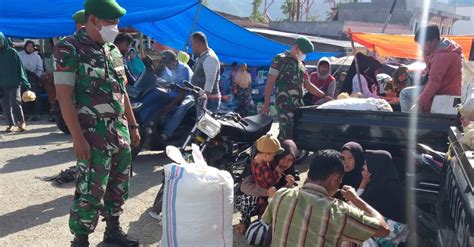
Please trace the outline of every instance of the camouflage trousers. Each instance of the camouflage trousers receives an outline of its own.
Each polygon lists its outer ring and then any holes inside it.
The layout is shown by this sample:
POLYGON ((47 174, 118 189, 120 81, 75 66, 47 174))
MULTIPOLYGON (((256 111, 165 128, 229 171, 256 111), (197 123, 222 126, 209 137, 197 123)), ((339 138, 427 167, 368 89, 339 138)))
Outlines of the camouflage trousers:
POLYGON ((131 157, 131 152, 130 147, 122 147, 110 150, 104 150, 91 147, 91 158, 89 161, 83 160, 78 160, 77 164, 76 181, 76 189, 74 199, 70 213, 69 226, 72 233, 80 235, 87 235, 93 232, 98 222, 99 214, 106 216, 117 216, 121 214, 124 201, 128 198, 131 157))
POLYGON ((276 107, 277 114, 279 122, 279 133, 278 138, 280 141, 288 139, 294 140, 294 132, 293 134, 294 128, 294 106, 290 106, 286 104, 277 104, 276 107))

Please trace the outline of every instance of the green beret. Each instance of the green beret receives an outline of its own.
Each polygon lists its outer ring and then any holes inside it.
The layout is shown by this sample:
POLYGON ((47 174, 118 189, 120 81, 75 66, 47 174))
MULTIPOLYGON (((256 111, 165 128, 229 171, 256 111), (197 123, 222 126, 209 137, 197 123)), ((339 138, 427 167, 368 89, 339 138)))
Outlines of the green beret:
POLYGON ((109 20, 114 20, 119 18, 126 14, 126 10, 119 5, 115 0, 86 0, 85 5, 84 3, 85 9, 85 10, 88 14, 92 14, 100 19, 109 20))
POLYGON ((74 19, 76 23, 81 24, 85 24, 86 22, 85 14, 85 10, 79 10, 81 11, 77 11, 72 17, 72 19, 74 19))
POLYGON ((314 47, 310 40, 307 38, 303 36, 300 36, 300 37, 296 39, 295 43, 298 48, 305 54, 306 54, 310 53, 314 51, 314 47))

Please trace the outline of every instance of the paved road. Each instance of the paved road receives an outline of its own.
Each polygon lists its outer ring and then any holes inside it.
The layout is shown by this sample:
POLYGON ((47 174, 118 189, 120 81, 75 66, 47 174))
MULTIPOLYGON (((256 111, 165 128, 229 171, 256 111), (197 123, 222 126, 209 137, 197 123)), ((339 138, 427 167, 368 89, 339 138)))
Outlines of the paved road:
MULTIPOLYGON (((41 181, 35 176, 48 176, 53 175, 75 164, 70 137, 57 130, 54 124, 44 122, 36 122, 28 127, 29 131, 22 133, 16 132, 7 134, 0 132, 0 200, 2 204, 0 208, 0 246, 67 246, 72 238, 67 226, 68 214, 74 188, 72 183, 57 187, 48 182, 41 181)), ((161 168, 169 161, 163 153, 146 151, 140 154, 134 164, 134 175, 131 181, 131 189, 130 198, 125 205, 123 215, 121 219, 124 230, 130 235, 139 239, 144 246, 155 246, 161 236, 161 228, 158 222, 148 215, 148 211, 161 184, 161 168)), ((95 233, 90 236, 91 246, 100 245, 105 224, 100 222, 95 233)), ((234 235, 234 246, 246 246, 244 239, 240 236, 234 235)), ((234 213, 234 224, 238 223, 239 213, 234 213)), ((0 130, 7 128, 2 122, 0 130)))

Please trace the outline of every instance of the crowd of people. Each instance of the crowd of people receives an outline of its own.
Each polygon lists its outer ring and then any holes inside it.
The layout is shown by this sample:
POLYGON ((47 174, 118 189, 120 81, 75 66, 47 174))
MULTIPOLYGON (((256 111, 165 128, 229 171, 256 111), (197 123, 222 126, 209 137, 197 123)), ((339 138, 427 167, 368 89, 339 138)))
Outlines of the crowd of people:
MULTIPOLYGON (((268 135, 262 136, 256 143, 257 152, 250 165, 251 174, 239 185, 234 206, 241 212, 242 218, 235 231, 244 235, 254 223, 270 226, 266 234, 254 239, 255 243, 276 246, 347 246, 364 243, 370 246, 396 246, 407 239, 408 233, 405 216, 405 207, 402 183, 389 152, 381 150, 364 150, 358 143, 349 142, 339 150, 323 150, 316 153, 311 162, 307 178, 302 188, 296 183, 299 178, 294 165, 298 150, 294 140, 294 110, 304 105, 305 88, 311 96, 311 104, 321 104, 336 99, 341 92, 367 97, 385 98, 392 103, 401 105, 402 111, 410 111, 417 105, 422 112, 429 112, 435 95, 460 95, 462 53, 460 47, 449 39, 441 38, 436 25, 416 31, 415 40, 422 44, 427 67, 421 90, 415 90, 407 67, 400 66, 391 77, 380 77, 382 64, 370 56, 365 66, 360 66, 359 72, 341 73, 333 77, 329 59, 321 58, 315 72, 309 75, 303 63, 307 54, 314 52, 314 45, 305 37, 299 37, 289 51, 276 55, 270 66, 261 115, 268 114, 273 90, 276 96, 275 103, 280 130, 278 138, 268 135), (421 92, 416 103, 411 101, 415 91, 421 92), (426 42, 420 39, 421 32, 426 32, 426 42), (252 222, 252 216, 258 216, 258 221, 252 222)), ((103 241, 126 246, 139 246, 138 241, 127 236, 120 227, 119 216, 128 194, 131 158, 131 147, 140 144, 140 134, 125 87, 127 81, 135 81, 146 69, 136 49, 130 47, 134 40, 129 34, 119 34, 118 21, 126 12, 115 0, 87 0, 84 11, 79 11, 73 16, 77 24, 75 33, 59 41, 54 48, 54 76, 55 92, 65 121, 71 133, 77 163, 76 188, 70 214, 69 227, 74 236, 72 246, 89 246, 88 235, 94 232, 100 214, 104 216, 107 225, 103 241)), ((35 45, 32 41, 25 42, 24 50, 18 53, 11 47, 11 43, 0 32, 0 67, 8 69, 0 69, 0 85, 4 91, 3 109, 9 132, 16 124, 22 132, 27 128, 21 105, 21 86, 39 93, 45 73, 42 58, 34 51, 35 45)), ((162 51, 164 66, 162 77, 167 83, 181 84, 188 81, 204 90, 207 97, 205 104, 208 110, 216 112, 219 108, 222 97, 219 87, 221 70, 219 58, 209 46, 205 33, 195 31, 190 38, 195 60, 192 68, 180 60, 179 54, 171 50, 162 51)), ((250 114, 252 79, 244 64, 234 64, 231 73, 232 92, 236 95, 238 112, 244 117, 250 114)), ((164 141, 171 138, 187 112, 195 103, 192 97, 180 91, 175 91, 171 102, 161 112, 169 118, 161 136, 164 141)), ((32 121, 39 119, 42 103, 38 100, 32 121)))
POLYGON ((359 73, 356 73, 354 65, 349 72, 342 86, 342 92, 346 92, 350 94, 358 94, 365 98, 381 98, 385 99, 392 104, 399 105, 402 112, 409 112, 414 110, 427 113, 431 112, 432 103, 435 97, 439 95, 460 96, 461 92, 462 68, 462 61, 463 57, 461 47, 453 41, 446 38, 441 38, 439 27, 435 25, 431 25, 424 28, 420 28, 415 35, 415 41, 420 44, 423 56, 426 63, 426 68, 423 72, 419 84, 415 85, 416 80, 411 76, 407 67, 401 66, 396 70, 392 77, 388 76, 380 76, 382 71, 382 64, 373 57, 368 57, 365 62, 362 56, 358 56, 359 64, 359 73), (424 34, 424 39, 420 38, 424 34))
MULTIPOLYGON (((6 132, 11 132, 16 125, 19 131, 26 131, 26 120, 32 121, 36 121, 40 120, 40 116, 43 112, 45 103, 42 95, 46 92, 52 110, 55 106, 55 94, 54 85, 52 81, 52 72, 47 70, 47 63, 38 51, 37 44, 30 40, 26 41, 21 51, 17 52, 10 41, 1 34, 0 39, 2 44, 1 48, 3 68, 0 82, 0 86, 3 90, 4 94, 2 105, 5 113, 5 117, 7 124, 6 132), (25 116, 22 104, 22 92, 31 90, 38 96, 34 102, 34 108, 31 116, 25 116)), ((55 121, 51 110, 49 121, 55 121)))
POLYGON ((249 243, 264 246, 306 246, 317 243, 330 246, 351 246, 351 244, 364 244, 364 246, 397 246, 407 240, 409 232, 406 223, 405 199, 402 182, 389 152, 382 150, 364 150, 360 144, 353 142, 346 143, 340 150, 324 150, 316 153, 310 165, 307 178, 302 188, 298 188, 296 182, 299 178, 294 166, 297 149, 296 144, 291 140, 285 140, 280 144, 277 138, 270 135, 261 137, 256 143, 257 153, 250 166, 251 174, 243 180, 236 193, 235 206, 242 214, 241 222, 234 228, 238 234, 245 234, 249 243), (271 229, 262 232, 252 232, 260 226, 271 229), (256 221, 251 221, 252 216, 257 216, 256 221))

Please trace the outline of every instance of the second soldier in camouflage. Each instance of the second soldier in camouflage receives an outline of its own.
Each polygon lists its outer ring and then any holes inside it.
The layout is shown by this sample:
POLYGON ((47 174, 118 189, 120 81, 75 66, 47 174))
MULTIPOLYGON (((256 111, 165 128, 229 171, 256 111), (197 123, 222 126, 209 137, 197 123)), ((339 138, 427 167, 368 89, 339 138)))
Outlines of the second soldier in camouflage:
POLYGON ((305 87, 310 93, 319 97, 326 97, 329 101, 331 98, 326 96, 323 92, 309 82, 307 72, 302 61, 305 59, 306 55, 314 50, 313 44, 305 37, 299 37, 290 51, 285 52, 274 57, 270 69, 265 94, 265 100, 262 112, 264 114, 268 114, 271 94, 275 85, 276 98, 275 102, 279 123, 280 130, 279 135, 279 140, 294 139, 293 130, 293 120, 295 108, 304 106, 303 101, 303 87, 305 87))

